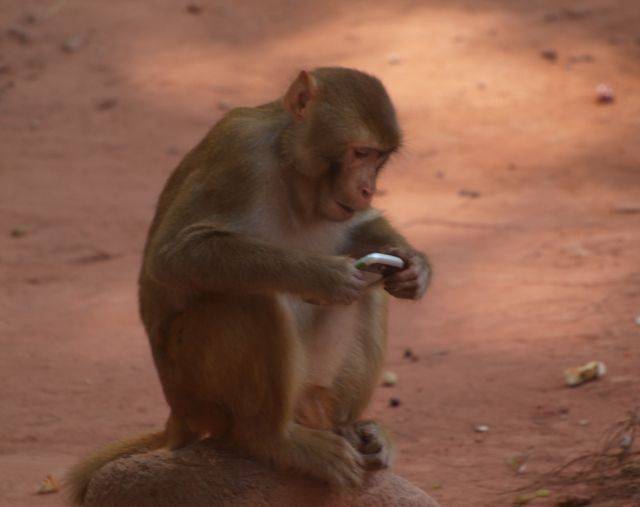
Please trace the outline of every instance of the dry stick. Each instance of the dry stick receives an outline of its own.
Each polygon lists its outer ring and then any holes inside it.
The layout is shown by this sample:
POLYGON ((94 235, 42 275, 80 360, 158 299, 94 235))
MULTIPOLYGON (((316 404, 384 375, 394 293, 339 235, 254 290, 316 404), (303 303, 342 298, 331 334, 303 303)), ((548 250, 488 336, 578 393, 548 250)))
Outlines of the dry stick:
POLYGON ((640 406, 629 412, 627 418, 612 425, 605 434, 600 451, 590 453, 574 458, 563 464, 556 467, 533 482, 514 491, 518 492, 535 489, 543 486, 574 486, 580 484, 597 489, 594 493, 594 499, 640 499, 640 451, 632 451, 640 425, 640 406), (574 473, 571 469, 577 469, 574 473))

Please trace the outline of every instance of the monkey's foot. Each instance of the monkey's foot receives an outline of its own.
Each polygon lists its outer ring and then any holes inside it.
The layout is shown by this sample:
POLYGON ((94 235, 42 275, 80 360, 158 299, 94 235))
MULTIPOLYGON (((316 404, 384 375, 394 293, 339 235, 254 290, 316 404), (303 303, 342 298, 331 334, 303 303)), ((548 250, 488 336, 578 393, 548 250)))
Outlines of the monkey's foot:
POLYGON ((173 452, 161 451, 125 457, 110 463, 97 472, 89 485, 84 507, 220 507, 224 506, 281 507, 428 507, 438 507, 437 503, 422 491, 405 480, 387 471, 367 473, 363 484, 357 488, 341 491, 330 488, 320 481, 277 472, 252 460, 216 448, 212 440, 204 440, 173 452))
POLYGON ((394 457, 393 450, 391 443, 384 428, 374 421, 358 421, 348 426, 342 427, 335 431, 349 441, 353 447, 361 453, 365 468, 370 471, 378 470, 388 468, 391 466, 394 457))

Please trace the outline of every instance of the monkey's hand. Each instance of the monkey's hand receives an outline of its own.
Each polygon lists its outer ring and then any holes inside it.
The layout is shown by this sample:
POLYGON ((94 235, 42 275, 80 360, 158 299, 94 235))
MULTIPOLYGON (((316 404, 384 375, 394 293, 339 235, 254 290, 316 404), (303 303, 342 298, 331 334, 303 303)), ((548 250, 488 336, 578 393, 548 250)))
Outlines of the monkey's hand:
POLYGON ((360 297, 368 284, 361 270, 356 268, 352 258, 339 256, 325 257, 317 270, 308 278, 310 283, 307 292, 303 297, 306 302, 317 304, 350 304, 360 297))
POLYGON ((394 297, 408 299, 420 299, 424 294, 429 284, 431 277, 431 268, 425 255, 417 251, 408 249, 391 247, 382 251, 385 253, 399 257, 406 263, 404 269, 384 278, 384 287, 386 291, 394 297))
POLYGON ((337 433, 341 435, 351 443, 353 447, 361 453, 366 470, 372 471, 390 467, 393 461, 393 450, 390 438, 384 428, 374 421, 357 421, 351 425, 337 429, 337 433))

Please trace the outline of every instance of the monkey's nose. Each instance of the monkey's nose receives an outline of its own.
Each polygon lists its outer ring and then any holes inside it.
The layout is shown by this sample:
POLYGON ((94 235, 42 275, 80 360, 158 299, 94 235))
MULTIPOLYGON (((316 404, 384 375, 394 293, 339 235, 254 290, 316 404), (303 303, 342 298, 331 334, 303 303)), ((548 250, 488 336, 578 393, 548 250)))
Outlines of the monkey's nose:
POLYGON ((369 187, 365 186, 361 188, 361 196, 364 201, 369 202, 372 198, 374 194, 375 191, 369 187))

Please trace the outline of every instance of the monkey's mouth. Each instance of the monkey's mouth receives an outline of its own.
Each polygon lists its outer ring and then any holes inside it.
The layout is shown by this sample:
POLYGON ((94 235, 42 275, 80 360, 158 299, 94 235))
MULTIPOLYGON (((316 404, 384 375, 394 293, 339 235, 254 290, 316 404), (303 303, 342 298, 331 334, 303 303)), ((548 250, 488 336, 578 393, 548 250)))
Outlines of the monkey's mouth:
POLYGON ((339 207, 348 215, 352 215, 355 211, 354 209, 341 203, 336 201, 339 207))

